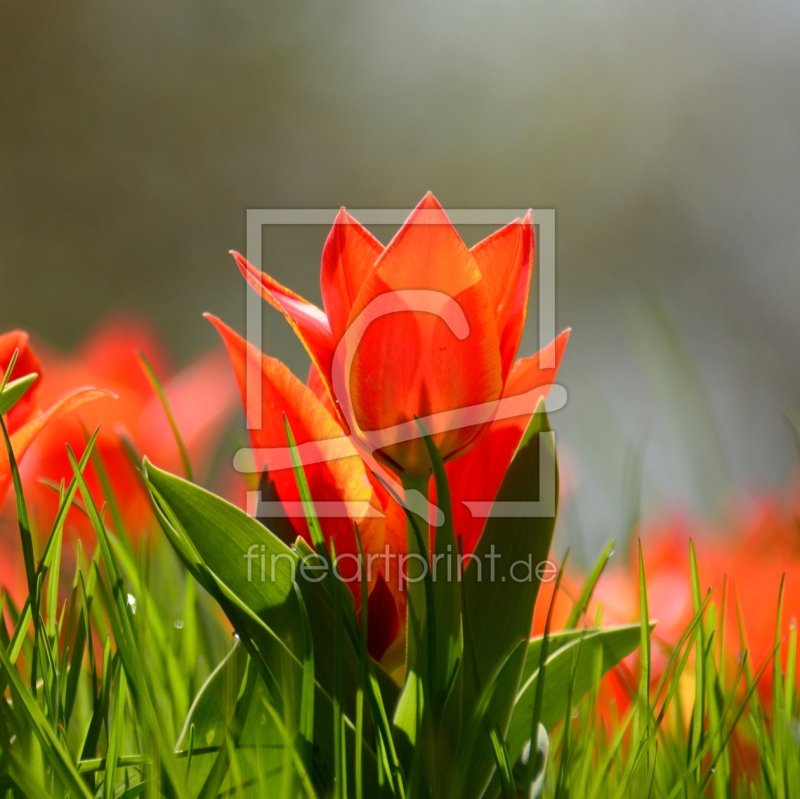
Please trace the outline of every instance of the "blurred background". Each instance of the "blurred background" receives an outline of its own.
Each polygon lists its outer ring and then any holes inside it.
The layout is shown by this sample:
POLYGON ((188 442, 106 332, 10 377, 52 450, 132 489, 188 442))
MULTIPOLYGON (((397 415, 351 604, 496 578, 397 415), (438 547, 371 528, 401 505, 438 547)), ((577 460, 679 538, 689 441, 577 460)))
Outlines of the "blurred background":
MULTIPOLYGON (((646 513, 679 506, 711 516, 722 511, 734 489, 756 490, 784 485, 797 456, 785 413, 800 407, 800 6, 795 2, 534 2, 264 2, 260 0, 21 3, 0 0, 0 330, 22 326, 61 350, 70 350, 110 311, 132 310, 150 317, 182 365, 216 342, 201 313, 209 310, 243 330, 245 287, 226 251, 244 248, 247 208, 411 208, 429 188, 448 208, 556 208, 558 328, 574 328, 560 377, 570 402, 553 416, 572 496, 562 520, 562 535, 590 558, 608 537, 625 533, 641 499, 646 513)), ((318 267, 325 228, 272 228, 264 233, 264 269, 310 299, 319 300, 318 267)), ((308 361, 282 317, 266 308, 264 347, 304 375, 308 361)), ((534 312, 521 354, 530 354, 537 344, 534 312)), ((489 231, 463 229, 470 244, 489 231)), ((374 231, 386 242, 392 230, 374 231)))

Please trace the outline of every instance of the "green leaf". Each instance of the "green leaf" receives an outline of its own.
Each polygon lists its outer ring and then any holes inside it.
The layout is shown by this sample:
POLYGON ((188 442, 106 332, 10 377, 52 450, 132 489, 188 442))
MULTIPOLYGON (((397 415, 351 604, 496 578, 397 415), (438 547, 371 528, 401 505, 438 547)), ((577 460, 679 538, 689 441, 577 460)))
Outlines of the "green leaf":
MULTIPOLYGON (((530 634, 534 607, 540 583, 536 567, 547 559, 556 517, 504 517, 497 514, 488 518, 473 558, 469 559, 464 575, 465 593, 470 609, 471 636, 474 657, 464 656, 467 669, 478 669, 471 679, 465 680, 465 706, 471 691, 472 699, 514 648, 530 634)), ((542 403, 533 415, 500 487, 495 502, 537 502, 548 492, 557 492, 558 486, 556 459, 550 427, 542 403), (545 466, 544 473, 556 472, 555 485, 540 485, 540 466, 545 466)))
MULTIPOLYGON (((56 517, 53 526, 53 530, 46 544, 38 565, 37 575, 44 575, 50 567, 55 555, 55 544, 59 541, 66 515, 73 501, 78 487, 77 480, 73 477, 67 490, 61 499, 56 517)), ((23 645, 32 616, 31 603, 36 597, 29 595, 26 599, 9 646, 9 657, 14 664, 23 645)), ((80 462, 79 469, 83 470, 88 462, 91 453, 99 430, 98 428, 88 443, 80 462)), ((0 691, 4 685, 0 677, 0 691)))
POLYGON ((299 733, 301 739, 300 743, 309 753, 313 745, 314 723, 315 660, 310 619, 300 590, 295 582, 295 588, 303 622, 304 640, 303 668, 302 685, 300 702, 299 733))
MULTIPOLYGON (((354 766, 355 772, 355 793, 356 799, 364 799, 363 772, 364 699, 366 693, 368 689, 368 662, 369 658, 368 649, 368 599, 367 580, 361 580, 361 612, 359 638, 359 676, 356 701, 356 733, 354 766)), ((364 551, 359 529, 356 523, 355 533, 360 561, 364 563, 364 551)), ((3 612, 0 608, 0 619, 3 612)))
MULTIPOLYGON (((305 645, 304 617, 294 586, 294 579, 301 591, 312 633, 315 658, 314 680, 316 685, 314 743, 325 760, 325 771, 333 775, 333 693, 334 609, 330 594, 323 582, 313 582, 321 575, 301 567, 301 557, 248 514, 199 487, 146 463, 146 475, 159 519, 175 549, 198 580, 221 604, 238 628, 244 642, 251 638, 274 674, 276 684, 267 688, 282 695, 299 716, 305 645)), ((350 635, 343 636, 343 709, 348 725, 348 735, 353 735, 358 677, 358 655, 350 635)), ((376 780, 374 750, 370 744, 364 745, 366 784, 373 786, 376 780)), ((377 664, 372 664, 383 692, 392 704, 398 691, 377 664)), ((365 741, 372 739, 372 725, 365 725, 365 741)), ((273 695, 269 702, 279 701, 282 697, 273 695)))
POLYGON ((37 378, 39 374, 33 373, 10 382, 6 382, 0 393, 0 416, 8 413, 24 395, 32 384, 37 378))
MULTIPOLYGON (((541 724, 546 674, 547 659, 550 652, 552 617, 557 597, 569 557, 570 549, 567 550, 558 571, 547 613, 543 635, 540 639, 540 645, 537 652, 535 661, 526 658, 526 663, 530 672, 536 667, 539 671, 537 685, 534 693, 533 708, 530 727, 531 733, 531 742, 538 734, 541 724)), ((529 759, 525 776, 525 782, 528 792, 532 792, 532 787, 536 777, 537 761, 529 759)), ((570 693, 572 686, 570 681, 570 693)))
POLYGON ((11 662, 5 647, 0 646, 0 663, 13 692, 15 712, 24 720, 29 730, 34 733, 56 774, 72 796, 91 799, 92 795, 79 775, 71 756, 60 738, 53 729, 28 689, 24 686, 16 669, 11 662))
MULTIPOLYGON (((404 508, 406 516, 406 538, 408 554, 418 556, 408 569, 407 600, 407 634, 405 682, 396 706, 393 720, 403 764, 409 776, 409 794, 418 794, 421 784, 431 784, 436 766, 433 761, 435 742, 432 737, 433 724, 437 711, 431 695, 436 683, 437 646, 432 572, 429 567, 430 560, 429 525, 427 519, 417 516, 408 508, 404 508)), ((427 501, 429 481, 429 475, 407 475, 403 476, 403 486, 407 499, 410 491, 418 491, 427 501)))
MULTIPOLYGON (((520 655, 509 660, 511 654, 529 639, 541 573, 537 568, 547 559, 555 523, 555 506, 552 516, 502 516, 497 503, 540 502, 557 498, 558 482, 554 440, 541 402, 523 436, 502 483, 474 554, 467 564, 463 578, 464 608, 468 608, 469 634, 464 637, 463 715, 466 720, 472 716, 479 697, 501 664, 508 662, 503 683, 492 695, 492 704, 486 716, 503 730, 507 727, 525 661, 524 647, 519 649, 520 655)), ((470 790, 478 789, 477 796, 491 777, 495 762, 489 746, 475 750, 470 763, 470 790)))
MULTIPOLYGON (((37 595, 37 577, 34 552, 33 538, 31 532, 28 513, 17 463, 5 422, 0 415, 0 428, 4 442, 15 493, 17 517, 29 595, 35 599, 37 595)), ((39 609, 36 605, 32 608, 34 618, 38 615, 39 609)))
POLYGON ((489 727, 489 734, 500 782, 501 792, 503 799, 515 799, 516 792, 514 784, 514 779, 511 764, 499 726, 495 723, 489 727))
POLYGON ((142 351, 138 355, 144 371, 156 394, 164 411, 179 450, 185 476, 189 481, 193 481, 193 475, 190 461, 187 450, 167 397, 162 385, 151 364, 142 351))
POLYGON ((564 625, 564 629, 572 629, 577 627, 581 617, 586 610, 591 599, 594 589, 606 566, 614 550, 615 542, 613 539, 604 549, 597 561, 591 573, 586 581, 579 597, 573 608, 567 621, 564 625))
POLYGON ((493 749, 486 740, 487 731, 493 727, 500 728, 496 717, 497 695, 506 691, 509 680, 513 679, 525 658, 526 644, 521 640, 518 645, 508 656, 488 682, 481 695, 470 718, 465 720, 465 728, 462 740, 452 772, 447 795, 449 799, 464 799, 483 796, 486 785, 492 775, 492 769, 495 765, 493 749), (488 755, 491 766, 487 771, 484 761, 488 755))
POLYGON ((244 678, 247 664, 247 655, 242 646, 237 644, 207 678, 194 700, 177 743, 179 754, 187 756, 186 780, 191 794, 196 795, 208 778, 220 749, 225 745, 228 729, 231 722, 236 696, 244 678), (191 769, 188 761, 191 749, 191 769))
MULTIPOLYGON (((248 773, 242 769, 240 745, 244 728, 251 710, 255 704, 254 698, 258 679, 257 671, 253 663, 248 660, 245 664, 245 670, 241 687, 237 686, 232 711, 226 720, 227 724, 222 731, 222 739, 211 769, 198 795, 198 799, 213 799, 218 796, 230 768, 232 775, 231 779, 235 784, 237 776, 240 780, 248 773)), ((261 755, 260 750, 255 756, 261 755)))
POLYGON ((119 755, 125 730, 126 679, 124 670, 120 668, 117 682, 111 723, 108 733, 108 745, 106 757, 106 770, 104 780, 104 788, 103 795, 104 799, 114 799, 116 788, 116 776, 119 755))
MULTIPOLYGON (((611 628, 568 631, 551 635, 548 644, 550 654, 547 658, 544 697, 541 720, 546 729, 550 729, 564 716, 566 695, 573 675, 573 653, 577 653, 572 698, 575 703, 592 688, 595 680, 597 658, 601 658, 601 674, 605 673, 634 651, 640 643, 641 629, 639 623, 611 628)), ((530 640, 522 681, 506 736, 506 744, 512 761, 519 757, 530 738, 532 717, 539 672, 539 660, 542 644, 542 638, 530 640)))

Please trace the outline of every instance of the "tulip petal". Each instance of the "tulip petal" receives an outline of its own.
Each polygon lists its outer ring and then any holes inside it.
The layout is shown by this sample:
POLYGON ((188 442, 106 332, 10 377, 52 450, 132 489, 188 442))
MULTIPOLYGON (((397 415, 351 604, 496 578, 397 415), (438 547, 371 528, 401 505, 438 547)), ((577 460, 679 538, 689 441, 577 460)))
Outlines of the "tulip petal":
POLYGON ((375 580, 375 584, 368 599, 367 640, 369 653, 374 659, 379 661, 397 636, 400 628, 400 617, 395 598, 385 582, 383 577, 380 573, 375 580))
MULTIPOLYGON (((556 339, 539 352, 531 356, 516 361, 511 370, 503 391, 503 398, 524 394, 538 387, 549 387, 555 380, 571 332, 568 328, 558 335, 556 339), (548 357, 547 361, 553 360, 551 354, 555 350, 554 366, 547 368, 540 367, 540 362, 545 353, 548 357)), ((545 398, 548 391, 544 391, 541 396, 545 398)))
MULTIPOLYGON (((141 366, 140 353, 144 354, 158 376, 170 373, 172 369, 157 332, 147 320, 132 314, 113 315, 103 320, 81 345, 77 355, 68 361, 62 358, 43 358, 48 374, 59 372, 58 378, 59 382, 76 380, 76 375, 82 375, 87 379, 102 380, 102 385, 115 387, 126 404, 134 391, 137 397, 152 396, 152 388, 149 378, 141 366)), ((116 416, 121 412, 118 404, 112 413, 116 416)))
MULTIPOLYGON (((260 472, 266 469, 281 501, 286 508, 295 507, 300 498, 290 460, 284 425, 284 415, 288 421, 305 463, 304 468, 313 500, 318 503, 344 503, 348 507, 379 506, 361 460, 335 420, 313 393, 280 362, 264 355, 214 316, 206 315, 218 331, 228 352, 243 400, 246 396, 247 358, 256 359, 262 379, 263 412, 259 429, 251 428, 250 436, 254 451, 256 469, 260 472), (328 460, 326 454, 334 450, 338 458, 328 460)), ((322 517, 320 521, 326 538, 333 539, 339 556, 347 553, 348 557, 357 553, 353 522, 358 523, 366 552, 381 548, 383 540, 383 519, 354 513, 351 517, 322 517)), ((310 541, 310 535, 303 515, 291 515, 290 520, 299 535, 310 541)))
MULTIPOLYGON (((115 397, 113 393, 106 390, 90 387, 86 387, 70 392, 59 399, 46 409, 32 418, 10 436, 12 447, 17 461, 21 460, 37 436, 49 422, 68 413, 86 402, 102 398, 115 397)), ((0 453, 0 502, 2 501, 11 482, 11 473, 5 444, 3 443, 0 453)))
POLYGON ((434 197, 428 193, 390 243, 360 290, 350 317, 348 334, 355 330, 364 334, 357 346, 349 341, 347 346, 355 350, 349 376, 352 405, 356 420, 363 431, 371 431, 370 440, 390 462, 407 471, 426 471, 431 466, 422 440, 393 443, 393 432, 385 429, 433 414, 440 414, 434 441, 445 459, 475 435, 475 425, 461 427, 463 416, 457 410, 497 400, 502 389, 501 364, 496 324, 489 294, 477 264, 434 197), (446 302, 457 310, 462 326, 454 332, 442 316, 446 302), (400 291, 412 291, 425 298, 410 312, 400 291), (377 317, 364 329, 364 319, 385 303, 393 311, 377 317))
POLYGON ((334 346, 334 341, 328 319, 323 311, 294 292, 280 284, 264 272, 259 271, 237 252, 231 252, 241 272, 250 286, 265 300, 278 310, 282 312, 308 352, 313 362, 328 385, 334 346))
POLYGON ((377 260, 384 251, 383 245, 363 226, 342 208, 338 214, 324 246, 322 257, 321 288, 323 303, 335 341, 339 341, 346 329, 350 313, 362 284, 374 268, 377 260))
POLYGON ((525 323, 529 290, 534 258, 535 244, 531 212, 522 220, 518 219, 497 231, 473 247, 471 251, 480 269, 489 291, 496 316, 503 368, 503 379, 507 376, 517 351, 525 323))
POLYGON ((446 465, 453 498, 453 511, 455 530, 462 538, 465 554, 473 551, 483 530, 486 519, 474 516, 464 503, 493 501, 530 418, 540 398, 546 398, 549 389, 555 379, 568 339, 570 330, 565 330, 541 352, 516 362, 504 390, 504 398, 522 395, 541 387, 541 391, 525 398, 525 405, 531 412, 514 417, 498 419, 486 428, 481 441, 446 465), (546 369, 539 368, 541 354, 555 347, 555 367, 546 369))
POLYGON ((485 518, 474 517, 465 503, 493 501, 501 484, 523 432, 518 426, 507 423, 494 423, 483 440, 467 452, 446 465, 453 501, 452 505, 454 528, 462 542, 464 555, 473 553, 485 524, 485 518))
POLYGON ((319 371, 313 361, 310 366, 307 381, 307 386, 314 394, 333 417, 339 420, 339 415, 337 407, 331 398, 331 394, 321 376, 319 371))

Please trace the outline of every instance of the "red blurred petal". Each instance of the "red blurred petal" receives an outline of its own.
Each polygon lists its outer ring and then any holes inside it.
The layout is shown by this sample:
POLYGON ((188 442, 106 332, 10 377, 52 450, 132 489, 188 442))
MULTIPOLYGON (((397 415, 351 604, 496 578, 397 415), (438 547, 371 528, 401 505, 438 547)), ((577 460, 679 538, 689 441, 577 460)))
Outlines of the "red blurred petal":
MULTIPOLYGON (((42 349, 42 360, 48 376, 46 383, 47 398, 51 399, 76 385, 83 383, 98 384, 112 389, 119 394, 124 403, 133 391, 139 396, 152 396, 152 388, 139 360, 139 352, 144 354, 158 375, 169 374, 170 366, 154 329, 146 320, 132 315, 115 315, 104 320, 93 329, 74 354, 67 357, 42 349)), ((116 404, 113 413, 118 415, 120 408, 116 404)))
MULTIPOLYGON (((12 447, 17 461, 21 460, 36 437, 49 422, 71 411, 86 402, 105 397, 113 397, 112 392, 91 387, 78 389, 62 397, 44 411, 35 416, 10 436, 12 447)), ((0 501, 4 498, 11 481, 11 472, 5 445, 3 444, 0 454, 0 501)))
MULTIPOLYGON (((164 390, 193 465, 201 467, 211 454, 212 445, 232 415, 238 403, 238 393, 235 383, 230 378, 228 359, 220 347, 203 356, 166 383, 164 390)), ((160 399, 154 394, 141 411, 136 431, 136 439, 143 455, 147 455, 155 464, 174 471, 179 467, 179 455, 172 431, 160 399)))

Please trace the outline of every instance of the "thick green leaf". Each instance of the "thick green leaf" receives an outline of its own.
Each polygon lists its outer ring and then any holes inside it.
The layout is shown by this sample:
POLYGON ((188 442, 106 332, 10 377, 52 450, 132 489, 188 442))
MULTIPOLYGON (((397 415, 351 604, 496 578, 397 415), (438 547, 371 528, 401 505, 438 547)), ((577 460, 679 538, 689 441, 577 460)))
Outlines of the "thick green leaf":
MULTIPOLYGON (((477 702, 489 681, 516 648, 529 638, 541 574, 537 568, 547 560, 555 522, 555 516, 500 515, 498 503, 530 503, 557 497, 558 483, 555 448, 544 407, 541 403, 525 432, 498 492, 492 514, 487 520, 479 543, 464 572, 464 614, 469 620, 469 630, 464 631, 463 718, 472 717, 477 702)), ((486 718, 506 730, 525 661, 523 649, 520 657, 515 657, 506 672, 504 682, 492 695, 492 703, 486 718)), ((468 783, 480 795, 494 768, 494 759, 490 746, 477 749, 469 765, 474 778, 468 783)))
POLYGON ((452 772, 448 776, 447 799, 467 799, 481 797, 494 769, 495 763, 495 755, 487 737, 490 729, 494 727, 502 732, 496 717, 498 704, 496 696, 505 694, 510 680, 515 680, 525 658, 526 646, 524 641, 520 641, 516 648, 508 656, 488 682, 481 695, 470 718, 465 720, 465 727, 462 740, 452 772), (484 761, 489 757, 491 767, 487 769, 484 761))
MULTIPOLYGON (((570 681, 574 678, 572 698, 575 703, 592 688, 596 674, 597 658, 601 659, 600 674, 604 674, 636 649, 640 642, 641 627, 638 623, 613 628, 567 631, 550 636, 548 657, 546 663, 545 687, 541 721, 549 731, 566 713, 565 703, 570 681), (573 675, 573 653, 577 656, 573 675)), ((530 737, 534 700, 538 678, 542 638, 530 640, 520 691, 516 699, 506 738, 506 744, 512 761, 519 757, 530 737)))
MULTIPOLYGON (((181 556, 205 565, 266 625, 282 643, 302 661, 304 650, 303 614, 293 584, 295 578, 301 589, 314 635, 314 650, 332 653, 334 620, 332 604, 322 583, 314 582, 321 575, 314 569, 319 563, 309 560, 305 576, 298 554, 266 529, 262 524, 234 506, 191 483, 147 464, 147 479, 158 494, 157 499, 168 507, 187 536, 189 546, 178 551, 181 556)), ((331 693, 333 672, 330 658, 319 657, 315 677, 327 692, 331 693)), ((357 669, 357 655, 351 646, 345 653, 348 673, 355 676, 357 669)), ((205 585, 213 592, 214 586, 205 585)), ((204 579, 201 571, 197 576, 204 579)))
MULTIPOLYGON (((464 573, 465 595, 469 608, 473 657, 465 656, 465 664, 478 672, 465 686, 465 691, 475 695, 518 643, 529 637, 535 603, 540 583, 536 567, 547 560, 555 522, 554 516, 516 517, 490 515, 475 551, 475 558, 470 559, 464 573)), ((496 497, 496 503, 536 502, 540 500, 540 464, 545 466, 544 474, 556 472, 555 485, 541 485, 542 492, 557 491, 558 483, 554 451, 547 417, 542 404, 533 416, 513 458, 496 497)))
POLYGON ((232 716, 236 693, 243 680, 247 663, 247 657, 242 645, 233 647, 227 657, 215 668, 201 688, 190 709, 184 727, 178 739, 177 748, 180 754, 186 757, 187 767, 186 776, 188 788, 194 796, 205 783, 216 759, 220 747, 224 745, 232 716))
MULTIPOLYGON (((326 759, 323 771, 333 773, 333 689, 334 609, 329 591, 313 568, 302 569, 300 555, 267 530, 262 524, 234 506, 199 487, 147 464, 147 477, 162 524, 177 552, 199 580, 227 609, 238 608, 232 621, 241 625, 242 638, 252 637, 279 683, 277 690, 297 715, 295 726, 299 725, 303 676, 303 660, 306 648, 303 610, 299 603, 293 582, 299 587, 311 627, 315 657, 314 679, 316 684, 314 746, 326 759)), ((348 720, 354 719, 358 679, 358 654, 351 637, 346 635, 343 641, 343 708, 348 720)), ((365 773, 371 774, 368 784, 376 779, 372 730, 370 725, 365 731, 365 773)), ((384 699, 393 704, 398 692, 377 664, 373 664, 379 678, 384 699)), ((319 561, 307 561, 312 568, 319 561)))

